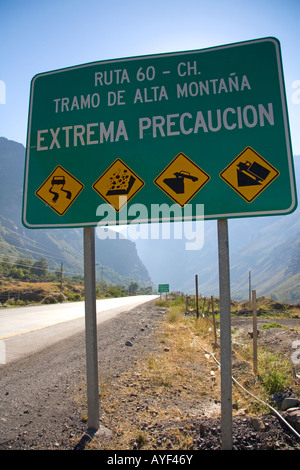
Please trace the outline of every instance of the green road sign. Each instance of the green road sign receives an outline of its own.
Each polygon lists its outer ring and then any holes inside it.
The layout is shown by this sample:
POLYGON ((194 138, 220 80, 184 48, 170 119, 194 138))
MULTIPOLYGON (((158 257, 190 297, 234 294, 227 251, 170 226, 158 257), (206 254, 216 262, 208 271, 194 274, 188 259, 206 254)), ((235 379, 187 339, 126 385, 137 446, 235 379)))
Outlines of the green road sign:
POLYGON ((158 287, 158 292, 161 293, 167 292, 168 294, 169 290, 169 284, 159 284, 158 287))
POLYGON ((33 228, 111 225, 119 221, 153 222, 168 220, 197 220, 197 207, 204 204, 204 218, 209 219, 287 214, 296 208, 295 182, 279 42, 272 37, 201 50, 102 61, 39 74, 32 79, 31 89, 24 188, 23 221, 26 226, 33 228))

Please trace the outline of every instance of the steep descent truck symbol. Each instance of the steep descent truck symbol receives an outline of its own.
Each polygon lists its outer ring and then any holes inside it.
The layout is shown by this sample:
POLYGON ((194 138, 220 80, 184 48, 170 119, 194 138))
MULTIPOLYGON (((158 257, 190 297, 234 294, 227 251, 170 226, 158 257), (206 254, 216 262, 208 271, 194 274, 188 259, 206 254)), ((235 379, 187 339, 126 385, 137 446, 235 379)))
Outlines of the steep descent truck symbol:
POLYGON ((241 162, 237 165, 238 169, 237 168, 238 185, 239 187, 244 186, 261 185, 264 180, 265 180, 271 171, 256 162, 251 163, 248 161, 244 162, 241 162))
POLYGON ((53 196, 52 202, 54 203, 58 200, 59 196, 59 194, 58 192, 53 190, 54 186, 61 185, 63 186, 59 189, 62 191, 66 193, 66 197, 67 199, 71 199, 72 195, 70 191, 64 189, 64 185, 66 184, 65 177, 63 176, 53 176, 52 180, 51 181, 51 185, 52 185, 49 191, 53 196))
POLYGON ((174 173, 175 178, 165 178, 163 181, 166 185, 170 187, 176 194, 183 194, 185 189, 184 186, 184 180, 185 178, 190 180, 194 182, 195 182, 199 179, 196 177, 189 174, 191 173, 182 170, 182 171, 174 173))

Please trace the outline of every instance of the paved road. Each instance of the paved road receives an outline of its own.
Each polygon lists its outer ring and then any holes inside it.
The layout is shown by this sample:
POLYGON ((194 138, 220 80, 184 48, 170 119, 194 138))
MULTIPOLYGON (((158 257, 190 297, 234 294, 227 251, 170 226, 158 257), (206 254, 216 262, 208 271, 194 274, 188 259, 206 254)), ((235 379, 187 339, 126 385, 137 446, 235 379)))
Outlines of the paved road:
MULTIPOLYGON (((82 331, 84 328, 84 312, 85 306, 84 302, 67 303, 38 306, 30 306, 14 308, 2 308, 0 311, 0 364, 5 364, 24 356, 36 352, 42 348, 82 331)), ((122 312, 130 310, 159 296, 150 295, 97 300, 97 320, 98 324, 112 318, 122 312)))

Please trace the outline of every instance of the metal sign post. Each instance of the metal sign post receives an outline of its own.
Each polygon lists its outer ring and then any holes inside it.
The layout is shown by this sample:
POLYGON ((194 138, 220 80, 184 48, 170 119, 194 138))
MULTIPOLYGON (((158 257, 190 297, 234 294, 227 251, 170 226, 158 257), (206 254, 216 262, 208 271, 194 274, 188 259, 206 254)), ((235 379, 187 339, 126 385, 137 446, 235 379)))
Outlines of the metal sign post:
POLYGON ((85 320, 86 342, 86 354, 87 376, 87 395, 88 417, 88 429, 91 431, 97 431, 99 427, 99 398, 98 375, 97 330, 96 307, 95 272, 95 236, 94 227, 84 227, 84 266, 85 288, 85 320))
POLYGON ((229 260, 228 224, 227 219, 220 219, 218 222, 218 240, 219 262, 220 318, 220 336, 221 358, 221 430, 222 448, 225 450, 232 450, 232 406, 231 349, 231 328, 230 305, 230 283, 229 260))
POLYGON ((253 326, 253 372, 256 376, 257 374, 257 352, 258 354, 257 347, 257 309, 256 294, 256 290, 252 290, 252 306, 253 326))

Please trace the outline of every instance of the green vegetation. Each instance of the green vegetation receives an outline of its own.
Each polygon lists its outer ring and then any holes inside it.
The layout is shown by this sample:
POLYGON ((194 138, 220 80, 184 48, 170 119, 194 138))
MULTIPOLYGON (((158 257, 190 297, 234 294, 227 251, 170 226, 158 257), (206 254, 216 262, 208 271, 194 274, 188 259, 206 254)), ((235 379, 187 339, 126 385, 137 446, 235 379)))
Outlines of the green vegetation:
MULTIPOLYGON (((201 408, 195 410, 195 403, 205 404, 205 411, 212 417, 220 416, 220 402, 221 392, 220 369, 214 358, 220 361, 220 349, 219 336, 216 345, 214 334, 211 309, 204 308, 205 313, 202 317, 202 297, 199 303, 201 314, 197 319, 192 297, 186 311, 186 296, 175 296, 168 294, 167 300, 158 299, 155 303, 157 307, 165 312, 158 329, 152 339, 154 347, 150 351, 141 349, 132 369, 127 370, 117 376, 109 376, 101 389, 101 400, 103 424, 114 432, 112 439, 99 441, 90 444, 91 448, 111 450, 127 450, 131 448, 147 450, 152 449, 154 443, 157 449, 192 449, 194 435, 189 423, 197 410, 199 416, 201 408)), ((233 412, 242 416, 251 416, 263 413, 270 413, 268 406, 254 399, 253 396, 266 403, 270 402, 273 394, 292 384, 291 367, 283 356, 272 354, 265 349, 258 351, 258 367, 259 375, 255 375, 252 370, 252 353, 251 342, 246 334, 244 343, 233 349, 232 359, 233 363, 233 376, 243 385, 243 390, 233 381, 233 412), (254 395, 246 394, 245 389, 254 395)), ((215 311, 218 306, 218 299, 214 299, 215 311)))
MULTIPOLYGON (((282 391, 287 387, 293 385, 293 380, 291 366, 291 362, 282 355, 268 351, 266 344, 264 348, 258 348, 258 376, 256 377, 251 373, 253 356, 251 341, 246 340, 244 346, 236 350, 237 357, 241 364, 245 364, 245 370, 239 370, 241 381, 248 390, 263 401, 268 402, 270 398, 274 393, 282 391)), ((181 330, 187 326, 199 337, 199 341, 208 335, 212 330, 212 317, 211 310, 204 308, 204 315, 197 318, 195 308, 190 308, 195 306, 195 299, 190 299, 189 304, 188 315, 185 315, 186 311, 185 296, 179 297, 172 301, 171 295, 168 301, 157 301, 157 304, 167 309, 166 319, 171 325, 179 321, 181 330)), ((293 311, 284 304, 280 305, 272 300, 263 298, 260 300, 264 304, 264 308, 271 308, 267 316, 279 317, 284 315, 286 317, 293 315, 293 311), (283 311, 278 310, 280 306, 283 311)), ((276 328, 286 328, 275 321, 262 326, 263 329, 276 328)), ((244 305, 233 302, 232 308, 235 312, 237 308, 243 309, 244 305)), ((239 395, 237 390, 236 399, 238 401, 242 399, 239 395)), ((203 299, 200 299, 199 303, 202 309, 203 299)), ((211 342, 210 349, 213 353, 213 345, 211 342)), ((253 410, 257 408, 258 404, 254 404, 253 410)), ((216 318, 217 324, 219 315, 217 313, 216 318)), ((214 306, 218 306, 217 298, 214 306)))
POLYGON ((261 328, 266 330, 272 328, 286 328, 282 325, 277 323, 277 322, 273 322, 271 323, 262 325, 262 327, 261 328))
MULTIPOLYGON (((258 374, 257 378, 251 380, 248 376, 246 379, 246 383, 248 390, 255 394, 261 399, 267 402, 274 393, 282 391, 287 387, 293 385, 293 380, 291 368, 291 362, 286 359, 283 355, 268 351, 267 347, 262 348, 258 347, 258 366, 257 364, 258 374)), ((252 345, 245 343, 244 347, 237 352, 239 359, 246 361, 250 364, 252 370, 252 360, 253 356, 252 345)))
POLYGON ((35 261, 30 259, 22 258, 19 259, 15 262, 11 262, 8 257, 4 257, 0 264, 0 277, 7 279, 14 279, 24 281, 32 281, 38 279, 38 280, 51 281, 57 280, 60 275, 60 271, 53 273, 49 272, 48 264, 45 258, 41 258, 35 261))
POLYGON ((273 395, 274 393, 282 391, 287 386, 292 384, 291 367, 290 363, 282 357, 282 355, 271 353, 267 351, 260 351, 258 358, 258 365, 263 386, 266 391, 269 395, 273 395))
MULTIPOLYGON (((7 256, 0 264, 0 302, 6 306, 25 305, 31 303, 41 303, 48 304, 69 301, 71 302, 84 300, 84 277, 79 275, 70 277, 65 276, 62 269, 57 269, 50 272, 46 259, 42 258, 35 260, 20 258, 15 262, 11 262, 7 256)), ((131 281, 130 286, 122 285, 112 285, 106 283, 96 284, 96 294, 97 298, 121 297, 129 295, 152 294, 152 286, 146 287, 140 287, 138 283, 131 281)))

